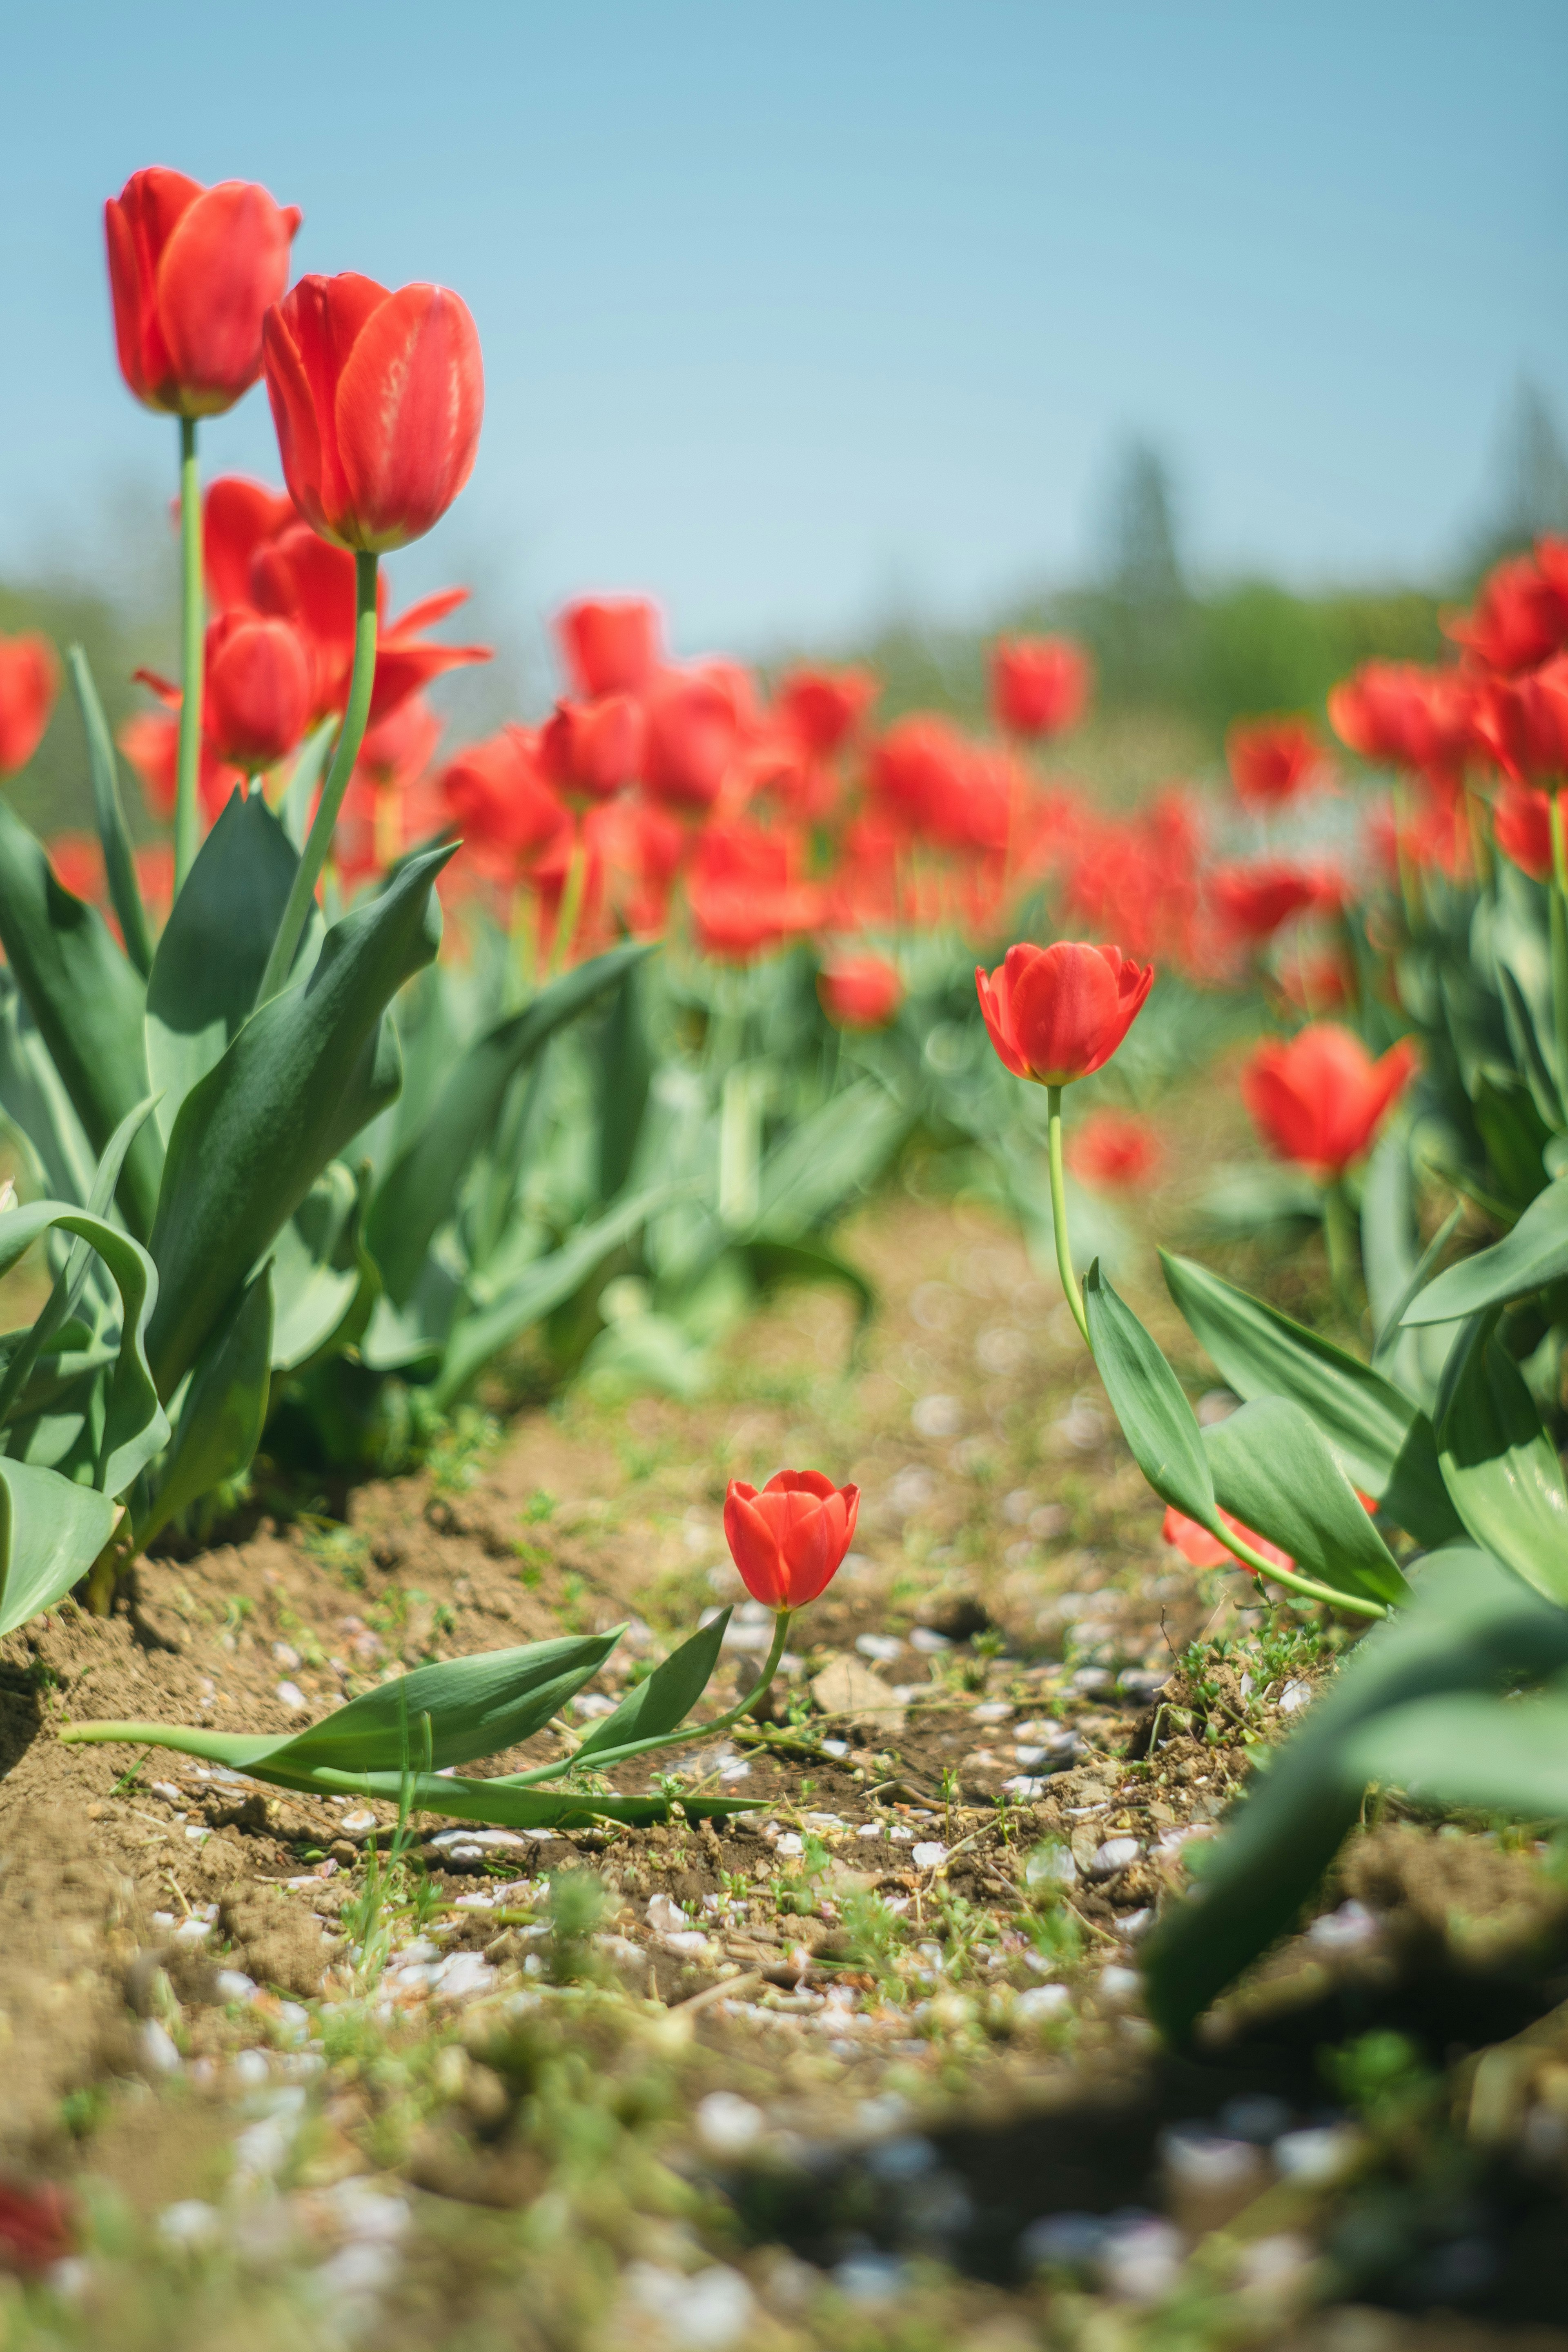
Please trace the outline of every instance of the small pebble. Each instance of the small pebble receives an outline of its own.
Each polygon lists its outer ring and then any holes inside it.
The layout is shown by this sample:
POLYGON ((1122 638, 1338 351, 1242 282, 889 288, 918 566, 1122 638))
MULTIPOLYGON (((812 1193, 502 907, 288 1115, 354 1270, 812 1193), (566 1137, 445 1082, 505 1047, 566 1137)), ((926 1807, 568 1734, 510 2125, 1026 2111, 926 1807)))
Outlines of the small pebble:
POLYGON ((763 2109, 734 2093, 716 2091, 704 2097, 697 2105, 694 2116, 698 2135, 708 2153, 716 2157, 732 2157, 742 2154, 754 2144, 766 2126, 763 2109))
POLYGON ((301 1711, 308 1708, 309 1702, 305 1695, 294 1682, 288 1680, 279 1682, 276 1690, 277 1698, 290 1711, 301 1711))
POLYGON ((949 1848, 941 1841, 922 1841, 912 1845, 910 1858, 916 1868, 922 1870, 934 1870, 945 1863, 948 1858, 949 1848))

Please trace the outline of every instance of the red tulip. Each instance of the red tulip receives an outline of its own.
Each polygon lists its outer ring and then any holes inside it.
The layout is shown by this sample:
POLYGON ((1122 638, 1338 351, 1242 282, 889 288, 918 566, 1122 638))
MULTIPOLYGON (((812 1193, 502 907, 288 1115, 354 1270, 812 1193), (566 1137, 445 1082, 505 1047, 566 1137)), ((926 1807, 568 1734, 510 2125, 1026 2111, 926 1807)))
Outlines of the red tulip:
MULTIPOLYGON (((163 710, 135 712, 122 723, 117 737, 118 745, 142 784, 153 812, 166 819, 174 814, 176 797, 179 693, 174 688, 171 704, 163 710)), ((208 824, 216 821, 237 787, 246 782, 241 771, 221 761, 204 734, 198 779, 198 798, 208 824)))
POLYGON ((1328 698, 1329 719, 1341 739, 1363 759, 1445 774, 1458 771, 1471 749, 1477 698, 1477 682, 1456 671, 1426 669, 1413 663, 1371 661, 1331 691, 1328 698))
POLYGON ((51 2182, 0 2179, 0 2266, 26 2276, 43 2273, 71 2253, 75 2239, 73 2205, 66 2191, 51 2182))
POLYGON ((802 668, 786 675, 778 687, 774 703, 782 727, 807 752, 817 760, 832 758, 854 733, 879 692, 879 682, 871 671, 860 668, 834 670, 802 668))
POLYGON ((1568 778, 1568 655, 1563 655, 1527 676, 1489 681, 1481 698, 1477 720, 1478 734, 1507 773, 1520 782, 1568 778))
POLYGON ((545 848, 570 821, 567 813, 540 774, 537 737, 517 725, 509 725, 489 740, 465 747, 443 770, 439 785, 449 813, 468 841, 498 850, 519 861, 528 860, 545 848))
POLYGON ((1227 762, 1237 796, 1248 808, 1267 809, 1299 797, 1324 781, 1329 771, 1325 751, 1313 728, 1304 719, 1288 717, 1238 722, 1230 729, 1226 740, 1227 762))
MULTIPOLYGON (((1171 1507, 1166 1511, 1162 1528, 1164 1540, 1181 1551, 1192 1566, 1202 1569, 1216 1567, 1247 1568, 1207 1528, 1171 1507)), ((1281 1569, 1291 1571, 1296 1564, 1292 1557, 1222 1509, 1217 1514, 1221 1520, 1257 1552, 1281 1569)))
POLYGON ((439 741, 444 723, 417 693, 403 701, 391 715, 368 728, 361 746, 356 770, 376 789, 405 792, 424 774, 439 741))
POLYGON ((51 642, 40 633, 27 632, 14 637, 0 636, 0 777, 16 773, 29 762, 46 730, 60 684, 59 662, 51 642))
POLYGON ((1125 960, 1117 947, 1059 941, 1044 948, 1023 942, 1009 948, 1004 963, 988 977, 977 968, 976 985, 985 1025, 999 1058, 1015 1076, 1049 1086, 1059 1086, 1099 1070, 1115 1052, 1150 992, 1154 971, 1125 960))
MULTIPOLYGON (((353 555, 322 540, 307 523, 295 520, 254 549, 248 570, 248 600, 258 611, 294 622, 309 641, 314 664, 312 715, 322 717, 346 708, 354 646, 356 592, 353 555)), ((389 622, 384 618, 385 583, 378 582, 378 608, 382 615, 369 723, 377 726, 438 676, 454 667, 490 659, 489 647, 448 646, 421 639, 419 631, 440 621, 468 598, 466 589, 439 591, 389 622)))
POLYGON ((145 909, 157 924, 163 921, 172 907, 174 893, 174 854, 172 843, 165 841, 150 844, 134 851, 134 862, 138 888, 145 909))
POLYGON ((660 646, 661 625, 658 608, 645 598, 583 599, 566 606, 557 617, 556 629, 572 682, 578 696, 591 700, 613 693, 639 694, 651 681, 662 659, 660 646))
POLYGON ((1073 1174, 1090 1187, 1121 1188, 1146 1184, 1159 1166, 1163 1156, 1160 1139, 1145 1119, 1103 1108, 1091 1112, 1072 1132, 1065 1154, 1073 1174))
POLYGON ((258 552, 293 524, 305 531, 289 496, 241 475, 215 478, 204 498, 204 561, 210 600, 219 611, 255 604, 251 570, 258 552))
POLYGON ((761 1491, 738 1480, 728 1485, 724 1508, 725 1535, 734 1563, 750 1594, 774 1610, 796 1610, 818 1597, 839 1568, 853 1540, 860 1496, 855 1485, 837 1489, 821 1472, 784 1470, 774 1475, 761 1491))
POLYGON ((67 832, 54 835, 47 844, 48 861, 57 878, 72 896, 85 902, 101 902, 105 894, 105 873, 101 847, 97 836, 79 832, 67 832))
POLYGON ((384 552, 426 534, 467 483, 475 461, 483 408, 482 364, 477 330, 465 303, 448 289, 419 283, 391 292, 366 278, 349 273, 331 278, 306 277, 267 314, 263 336, 266 374, 286 480, 297 506, 316 530, 335 545, 384 552))
POLYGON ((1486 668, 1506 675, 1535 668, 1568 643, 1568 582, 1551 575, 1531 557, 1517 557, 1500 562, 1484 581, 1471 613, 1446 619, 1445 632, 1486 668))
POLYGON ((742 962, 817 927, 826 911, 821 890, 798 879, 799 846, 789 835, 739 823, 710 826, 700 835, 688 880, 688 897, 696 942, 705 954, 742 962))
POLYGON ((658 935, 666 926, 671 888, 687 845, 681 823, 661 808, 637 798, 623 797, 590 808, 584 818, 584 834, 605 875, 608 898, 628 932, 639 939, 658 935))
POLYGON ((476 645, 452 646, 424 638, 419 632, 438 623, 468 598, 468 589, 450 589, 422 599, 382 626, 369 716, 371 726, 380 725, 440 676, 457 667, 488 662, 493 657, 491 647, 476 645))
POLYGON ((1421 1058, 1413 1040, 1402 1039, 1375 1062, 1355 1034, 1337 1024, 1318 1023, 1306 1027, 1289 1042, 1269 1042, 1258 1048, 1242 1073, 1241 1087, 1247 1108, 1267 1142, 1280 1156, 1304 1167, 1321 1181, 1331 1181, 1368 1150, 1382 1120, 1414 1073, 1421 1058))
POLYGON ((703 810, 711 807, 735 765, 742 738, 733 695, 723 683, 697 672, 665 671, 647 694, 644 785, 650 796, 675 808, 703 810))
POLYGON ((252 774, 276 764, 300 743, 310 718, 312 672, 309 650, 299 631, 288 622, 233 611, 220 614, 206 631, 203 724, 208 740, 219 758, 252 774))
POLYGON ((1260 860, 1247 864, 1224 865, 1215 868, 1210 877, 1210 893, 1229 931, 1237 937, 1254 943, 1269 939, 1286 921, 1325 901, 1324 876, 1282 860, 1260 860))
POLYGON ((561 792, 592 800, 605 800, 637 779, 643 764, 647 724, 641 706, 627 694, 615 692, 591 703, 560 699, 541 737, 541 760, 545 775, 561 792))
POLYGON ((1551 832, 1551 802, 1547 793, 1522 786, 1510 779, 1504 782, 1493 809, 1493 834, 1500 850, 1516 866, 1540 882, 1551 878, 1553 863, 1551 832))
POLYGON ((884 1027, 893 1019, 904 1000, 904 984, 897 968, 886 960, 871 953, 836 957, 825 962, 817 980, 818 995, 827 1018, 837 1028, 850 1030, 873 1030, 884 1027))
POLYGON ((993 651, 991 667, 992 705, 999 724, 1008 731, 1027 738, 1044 738, 1067 731, 1079 721, 1087 705, 1093 677, 1089 657, 1081 647, 1062 636, 1000 639, 993 651))
POLYGON ((959 823, 972 761, 972 746, 947 719, 917 713, 896 721, 871 749, 868 780, 872 793, 915 831, 940 834, 959 823))
POLYGON ((297 207, 280 208, 259 185, 236 181, 207 188, 174 171, 155 167, 134 173, 119 196, 105 205, 105 229, 119 362, 128 387, 153 409, 195 418, 231 408, 261 374, 263 318, 287 285, 290 244, 303 216, 297 207))

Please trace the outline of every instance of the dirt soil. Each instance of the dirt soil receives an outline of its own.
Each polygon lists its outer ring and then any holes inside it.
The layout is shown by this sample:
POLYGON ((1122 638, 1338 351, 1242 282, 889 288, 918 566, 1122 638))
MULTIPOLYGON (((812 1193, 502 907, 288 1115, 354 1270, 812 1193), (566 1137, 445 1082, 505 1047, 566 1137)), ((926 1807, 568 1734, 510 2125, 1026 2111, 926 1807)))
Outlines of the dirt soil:
MULTIPOLYGON (((331 1513, 259 1470, 245 1539, 149 1561, 110 1621, 65 1604, 0 1646, 0 2345, 234 2346, 686 2347, 1285 2344, 1352 2352, 1568 2343, 1558 2264, 1568 2120, 1564 1895, 1552 1854, 1525 1840, 1384 1814, 1348 1849, 1318 1920, 1268 1959, 1195 2056, 1163 2054, 1140 2012, 1136 1943, 1268 1744, 1310 1700, 1344 1635, 1262 1601, 1239 1574, 1194 1571, 1161 1541, 1161 1511, 1120 1443, 1057 1283, 982 1211, 906 1200, 841 1237, 884 1300, 860 1361, 836 1299, 789 1293, 731 1349, 723 1391, 696 1403, 585 1394, 457 1433, 419 1475, 357 1488, 331 1513), (531 1838, 422 1819, 411 1860, 384 1871, 390 1809, 290 1796, 163 1749, 59 1742, 64 1722, 128 1718, 285 1733, 420 1661, 627 1623, 578 1721, 713 1607, 738 1602, 707 1714, 748 1687, 767 1634, 727 1561, 720 1516, 726 1480, 816 1466, 864 1494, 853 1555, 807 1616, 765 1725, 658 1759, 691 1785, 761 1801, 730 1822, 531 1838)), ((553 1730, 479 1769, 515 1770, 562 1750, 553 1730)), ((1189 1341, 1133 1283, 1184 1370, 1205 1377, 1189 1341)))

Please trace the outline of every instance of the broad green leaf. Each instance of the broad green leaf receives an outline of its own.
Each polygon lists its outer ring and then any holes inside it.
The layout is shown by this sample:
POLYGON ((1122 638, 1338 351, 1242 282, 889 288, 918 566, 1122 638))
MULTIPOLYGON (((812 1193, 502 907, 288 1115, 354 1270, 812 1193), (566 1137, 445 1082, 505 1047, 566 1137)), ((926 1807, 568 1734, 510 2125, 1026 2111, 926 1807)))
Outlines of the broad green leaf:
POLYGON ((758 1234, 741 1245, 758 1286, 769 1289, 791 1281, 835 1286, 847 1291, 857 1305, 856 1337, 863 1330, 877 1310, 877 1293, 868 1277, 847 1259, 820 1242, 782 1238, 758 1234))
POLYGON ((145 981, 153 963, 153 946, 136 876, 132 851, 121 798, 116 754, 108 722, 81 645, 74 644, 68 648, 67 662, 84 727, 94 808, 110 901, 120 923, 127 955, 138 974, 145 981))
POLYGON ((1482 1551, 1458 1544, 1430 1554, 1416 1574, 1413 1601, 1360 1641, 1226 1828, 1192 1894, 1166 1909, 1142 1948, 1152 2015, 1163 2031, 1178 2038, 1237 1975, 1295 1922, 1361 1811, 1365 1785, 1355 1744, 1360 1732, 1384 1712, 1447 1690, 1505 1690, 1521 1679, 1542 1678, 1568 1662, 1568 1612, 1546 1603, 1482 1551))
MULTIPOLYGON (((583 1826, 599 1819, 635 1827, 669 1819, 670 1799, 660 1796, 548 1790, 538 1787, 521 1788, 504 1780, 426 1777, 414 1775, 410 1809, 515 1830, 538 1830, 583 1826)), ((721 1820, 762 1807, 765 1799, 682 1793, 679 1800, 683 1815, 692 1820, 721 1820)), ((385 1774, 359 1777, 323 1775, 345 1792, 401 1802, 401 1777, 385 1774)))
POLYGON ((275 1370, 294 1371, 316 1356, 338 1329, 360 1289, 362 1272, 353 1244, 358 1193, 353 1172, 340 1160, 331 1160, 276 1239, 273 1271, 274 1311, 272 1361, 275 1370))
POLYGON ((160 1294, 148 1350, 162 1394, 170 1395, 242 1284, 325 1167, 397 1089, 399 1067, 395 1034, 381 1015, 401 982, 434 957, 440 931, 431 885, 450 852, 442 850, 409 866, 389 890, 331 928, 310 978, 273 998, 243 1025, 217 1064, 187 1095, 171 1138, 152 1247, 160 1274, 160 1294))
POLYGON ((1539 1026, 1515 973, 1506 965, 1499 963, 1500 991, 1511 1045, 1525 1074, 1534 1105, 1548 1128, 1560 1132, 1564 1119, 1562 1100, 1552 1067, 1555 1057, 1555 1044, 1549 1021, 1543 1030, 1539 1026))
POLYGON ((683 1724, 711 1678, 732 1611, 727 1607, 677 1648, 647 1679, 637 1685, 612 1713, 595 1725, 569 1759, 574 1768, 592 1757, 621 1750, 637 1742, 674 1731, 683 1724))
POLYGON ((312 801, 322 775, 337 730, 338 722, 334 715, 321 722, 300 748, 285 789, 280 817, 286 836, 297 853, 302 851, 309 825, 312 801))
POLYGON ((453 1068, 424 1128, 389 1170, 372 1202, 366 1239, 394 1304, 402 1305, 410 1297, 430 1243, 453 1209, 464 1176, 494 1128, 511 1082, 563 1024, 577 1016, 651 950, 647 945, 632 942, 594 959, 545 987, 524 1010, 488 1030, 453 1068))
MULTIPOLYGON (((121 1331, 111 1361, 91 1375, 79 1413, 66 1415, 80 1434, 89 1422, 94 1447, 85 1470, 97 1486, 111 1495, 121 1493, 167 1442, 168 1426, 151 1376, 146 1352, 146 1334, 157 1293, 157 1276, 149 1253, 119 1228, 87 1212, 59 1202, 43 1202, 0 1214, 0 1273, 7 1270, 45 1230, 53 1225, 91 1245, 106 1266, 121 1296, 121 1331)), ((47 1439, 20 1427, 6 1432, 6 1444, 35 1460, 47 1439)), ((79 1439, 62 1429, 62 1454, 71 1452, 79 1439)), ((68 1380, 71 1367, 60 1368, 68 1380)))
POLYGON ((187 1092, 216 1065, 248 1017, 300 859, 262 795, 235 791, 200 848, 159 942, 147 986, 146 1031, 148 1065, 154 1084, 165 1090, 159 1115, 162 1133, 167 1142, 187 1092))
POLYGON ((541 1729, 603 1664, 626 1630, 619 1626, 604 1634, 568 1637, 425 1665, 362 1694, 302 1732, 286 1737, 220 1733, 188 1727, 72 1726, 66 1737, 99 1739, 157 1736, 155 1743, 292 1785, 321 1770, 359 1774, 381 1772, 399 1776, 409 1754, 422 1755, 421 1718, 430 1717, 432 1766, 436 1771, 513 1748, 541 1729))
MULTIPOLYGON (((144 986, 96 910, 74 898, 54 876, 42 845, 7 806, 0 801, 0 940, 16 980, 96 1158, 127 1113, 150 1093, 143 1036, 144 986)), ((144 1241, 152 1231, 162 1160, 155 1131, 146 1126, 126 1160, 116 1198, 132 1235, 144 1241)))
POLYGON ((232 1316, 211 1337, 193 1367, 155 1490, 135 1529, 136 1549, 142 1549, 168 1522, 213 1488, 240 1474, 251 1461, 260 1439, 268 1403, 273 1313, 270 1261, 245 1289, 232 1316))
POLYGON ((1162 1500, 1211 1530, 1219 1530, 1213 1474, 1194 1413, 1172 1369, 1150 1334, 1114 1290, 1096 1262, 1085 1278, 1085 1301, 1095 1362, 1125 1439, 1146 1480, 1162 1500))
POLYGON ((618 1196, 633 1173, 654 1066, 647 1032, 645 982, 638 966, 631 965, 625 973, 604 1024, 599 1044, 599 1101, 600 1108, 598 1198, 607 1202, 618 1196))
POLYGON ((1226 1419, 1202 1432, 1219 1506, 1289 1553, 1300 1570, 1336 1589, 1394 1605, 1409 1599, 1410 1589, 1322 1435, 1306 1412, 1290 1400, 1271 1396, 1245 1404, 1226 1419))
POLYGON ((0 1637, 9 1633, 63 1597, 88 1570, 109 1540, 120 1513, 110 1496, 64 1479, 52 1471, 0 1457, 0 1637))
POLYGON ((1455 1321, 1537 1290, 1568 1273, 1568 1179, 1560 1178, 1548 1184, 1522 1213, 1505 1239, 1446 1270, 1405 1310, 1404 1322, 1408 1326, 1455 1321))
POLYGON ((1371 1156, 1363 1179, 1361 1206, 1361 1250, 1375 1336, 1371 1366, 1431 1415, 1452 1335, 1444 1329, 1405 1330, 1400 1323, 1405 1307, 1431 1278, 1466 1205, 1461 1199, 1427 1248, 1420 1253, 1409 1129, 1400 1120, 1384 1134, 1371 1156))
POLYGON ((1247 1401, 1271 1395, 1290 1398, 1310 1414, 1355 1485, 1373 1494, 1392 1521, 1426 1545, 1442 1543, 1461 1530, 1445 1487, 1431 1423, 1416 1405, 1382 1375, 1299 1323, 1221 1279, 1193 1261, 1161 1252, 1166 1281, 1177 1307, 1231 1388, 1247 1401))
POLYGON ((90 1191, 96 1158, 37 1026, 9 971, 0 968, 0 1099, 29 1188, 59 1201, 83 1205, 90 1191))
POLYGON ((1465 1693, 1415 1702, 1373 1717, 1347 1746, 1346 1769, 1352 1777, 1400 1788, 1419 1802, 1500 1812, 1529 1820, 1568 1817, 1568 1696, 1558 1694, 1526 1699, 1465 1693))
POLYGON ((1456 1508, 1473 1538, 1549 1600, 1568 1604, 1568 1494, 1561 1466, 1521 1374, 1490 1331, 1490 1318, 1479 1318, 1462 1332, 1449 1364, 1437 1433, 1442 1470, 1456 1508))
POLYGON ((431 1391, 434 1402, 444 1408, 455 1400, 488 1363, 562 1304, 670 1197, 672 1188, 659 1184, 620 1203, 532 1265, 487 1307, 460 1318, 452 1325, 440 1373, 431 1391))
POLYGON ((762 1161, 757 1180, 757 1213, 750 1233, 792 1239, 844 1210, 881 1174, 910 1129, 911 1114, 878 1082, 858 1081, 795 1125, 762 1161))
POLYGON ((1471 1112, 1485 1146, 1498 1192, 1516 1215, 1542 1192, 1548 1180, 1542 1155, 1552 1132, 1525 1086, 1517 1081, 1500 1083, 1486 1070, 1479 1074, 1471 1097, 1471 1112))

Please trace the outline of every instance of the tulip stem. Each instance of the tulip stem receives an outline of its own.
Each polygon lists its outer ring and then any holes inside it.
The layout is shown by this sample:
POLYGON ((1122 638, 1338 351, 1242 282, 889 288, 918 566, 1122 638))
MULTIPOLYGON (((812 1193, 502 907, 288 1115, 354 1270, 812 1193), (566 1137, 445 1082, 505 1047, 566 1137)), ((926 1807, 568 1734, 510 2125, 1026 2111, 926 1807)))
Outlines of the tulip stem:
POLYGON ((1061 1087, 1049 1085, 1047 1089, 1048 1125, 1048 1160, 1051 1204, 1058 1264, 1063 1288, 1084 1342, 1093 1353, 1085 1308, 1072 1265, 1066 1205, 1061 1129, 1061 1087))
MULTIPOLYGON (((698 1725, 685 1724, 673 1731, 629 1742, 626 1746, 592 1752, 584 1762, 595 1771, 660 1748, 687 1746, 724 1734, 758 1707, 769 1689, 783 1658, 793 1611, 776 1610, 773 1640, 757 1681, 744 1698, 715 1721, 698 1725)), ((515 1776, 505 1776, 507 1787, 526 1787, 558 1779, 573 1766, 575 1758, 567 1758, 515 1776)))
POLYGON ((1267 1576, 1269 1581, 1302 1597, 1331 1605, 1353 1615, 1380 1620, 1390 1613, 1383 1604, 1348 1594, 1268 1560, 1243 1538, 1222 1524, 1217 1533, 1235 1556, 1258 1580, 1267 1576))
POLYGON ((579 822, 574 825, 574 841, 563 886, 550 953, 548 977, 555 978, 569 959, 583 905, 588 866, 588 848, 579 822))
POLYGON ((177 897, 199 850, 199 789, 204 665, 204 618, 201 502, 195 418, 180 417, 182 604, 182 696, 179 718, 174 841, 174 892, 177 897))
POLYGON ((267 1003, 285 987, 331 845, 339 810, 357 761, 368 720, 375 672, 377 638, 377 554, 356 551, 356 617, 354 652, 347 707, 338 741, 258 995, 258 1006, 267 1003))
POLYGON ((1357 1311, 1354 1279, 1356 1255, 1353 1213, 1342 1180, 1336 1179, 1325 1188, 1322 1205, 1323 1228, 1332 1290, 1342 1313, 1352 1318, 1357 1311))

